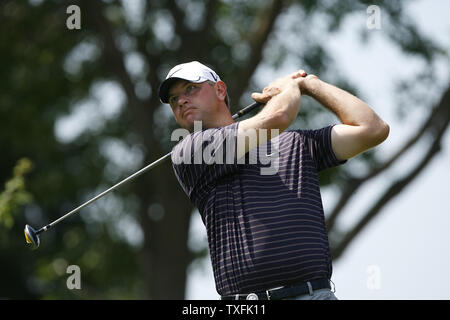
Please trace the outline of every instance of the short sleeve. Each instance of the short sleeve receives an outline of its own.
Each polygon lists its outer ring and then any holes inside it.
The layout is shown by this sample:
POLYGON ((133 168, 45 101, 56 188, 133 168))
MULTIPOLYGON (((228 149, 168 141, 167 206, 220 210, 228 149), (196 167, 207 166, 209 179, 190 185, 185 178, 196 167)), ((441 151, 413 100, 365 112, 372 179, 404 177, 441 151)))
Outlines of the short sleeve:
POLYGON ((237 172, 238 168, 236 157, 236 144, 238 123, 234 123, 228 126, 195 132, 187 136, 173 148, 171 158, 175 175, 184 191, 195 205, 200 208, 203 201, 209 193, 219 181, 227 176, 237 172))
POLYGON ((332 148, 331 137, 331 132, 334 125, 315 130, 298 130, 297 132, 301 133, 305 138, 305 143, 306 143, 311 156, 313 160, 316 165, 318 171, 321 171, 331 167, 337 166, 345 163, 348 160, 338 160, 332 148))

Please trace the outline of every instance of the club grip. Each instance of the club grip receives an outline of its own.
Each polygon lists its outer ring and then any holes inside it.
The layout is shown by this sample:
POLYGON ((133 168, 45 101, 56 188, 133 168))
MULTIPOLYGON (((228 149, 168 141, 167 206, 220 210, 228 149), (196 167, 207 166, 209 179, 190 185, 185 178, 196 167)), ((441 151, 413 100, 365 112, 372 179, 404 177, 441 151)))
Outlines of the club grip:
MULTIPOLYGON (((233 120, 234 120, 243 116, 251 111, 257 107, 261 106, 262 104, 263 103, 255 102, 245 107, 232 116, 233 120)), ((304 71, 301 75, 302 77, 306 77, 308 74, 305 72, 304 71)))
POLYGON ((232 116, 233 119, 236 119, 241 117, 248 113, 257 107, 261 106, 262 104, 263 103, 255 102, 245 107, 237 112, 237 113, 232 116))

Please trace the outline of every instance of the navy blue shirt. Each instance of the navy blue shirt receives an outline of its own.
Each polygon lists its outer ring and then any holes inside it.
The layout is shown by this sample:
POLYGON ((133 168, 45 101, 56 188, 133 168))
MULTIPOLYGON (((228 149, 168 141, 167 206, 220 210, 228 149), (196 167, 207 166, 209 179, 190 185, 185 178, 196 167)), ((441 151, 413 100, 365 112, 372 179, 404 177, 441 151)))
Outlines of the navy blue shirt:
POLYGON ((331 126, 316 130, 296 130, 283 132, 275 139, 246 154, 245 158, 237 159, 232 147, 236 142, 238 122, 225 127, 194 132, 174 147, 172 155, 173 168, 179 182, 190 199, 198 208, 207 231, 209 248, 217 292, 221 295, 253 292, 320 278, 331 278, 332 266, 326 227, 318 180, 318 171, 346 162, 337 160, 331 146, 331 126))

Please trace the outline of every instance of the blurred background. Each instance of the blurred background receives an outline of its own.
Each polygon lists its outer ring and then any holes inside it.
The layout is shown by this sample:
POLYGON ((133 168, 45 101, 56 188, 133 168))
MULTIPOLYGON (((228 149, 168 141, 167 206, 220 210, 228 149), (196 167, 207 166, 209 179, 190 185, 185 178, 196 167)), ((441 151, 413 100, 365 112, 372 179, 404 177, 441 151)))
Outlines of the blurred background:
MULTIPOLYGON (((171 150, 170 134, 177 126, 167 105, 161 105, 157 96, 158 86, 173 65, 196 59, 211 66, 228 85, 233 112, 250 103, 250 93, 261 89, 275 78, 301 68, 362 98, 390 125, 390 136, 382 145, 351 160, 345 165, 321 173, 320 180, 334 267, 332 279, 339 299, 449 299, 450 270, 450 200, 450 136, 448 128, 450 116, 450 39, 449 2, 444 0, 424 1, 271 0, 263 1, 218 0, 28 1, 3 0, 0 7, 0 299, 217 299, 204 228, 197 210, 190 203, 175 179, 170 163, 165 163, 103 198, 41 235, 41 247, 33 252, 26 247, 23 231, 25 223, 39 229, 171 150), (81 289, 70 289, 68 284, 72 265, 79 266, 81 289)), ((320 128, 339 121, 334 115, 308 97, 304 97, 299 115, 292 128, 320 128)))

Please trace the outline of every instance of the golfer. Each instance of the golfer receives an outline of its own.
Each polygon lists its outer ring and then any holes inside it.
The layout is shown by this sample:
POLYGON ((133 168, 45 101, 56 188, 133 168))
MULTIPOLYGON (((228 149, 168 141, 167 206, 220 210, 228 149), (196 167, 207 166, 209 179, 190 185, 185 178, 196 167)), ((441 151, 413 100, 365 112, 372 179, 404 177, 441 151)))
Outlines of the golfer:
POLYGON ((231 115, 226 85, 212 69, 196 61, 178 65, 171 69, 159 89, 160 101, 170 104, 177 123, 191 133, 173 147, 172 158, 174 171, 181 186, 200 213, 206 228, 216 288, 222 299, 262 299, 337 299, 331 286, 332 264, 318 177, 320 171, 345 163, 349 159, 383 142, 389 134, 389 126, 365 103, 349 93, 300 70, 273 81, 262 92, 251 95, 254 100, 263 104, 261 111, 253 117, 235 123, 231 115), (310 96, 336 115, 342 123, 314 130, 299 129, 286 130, 295 120, 300 108, 302 95, 310 96), (269 166, 273 169, 264 171, 269 166))

